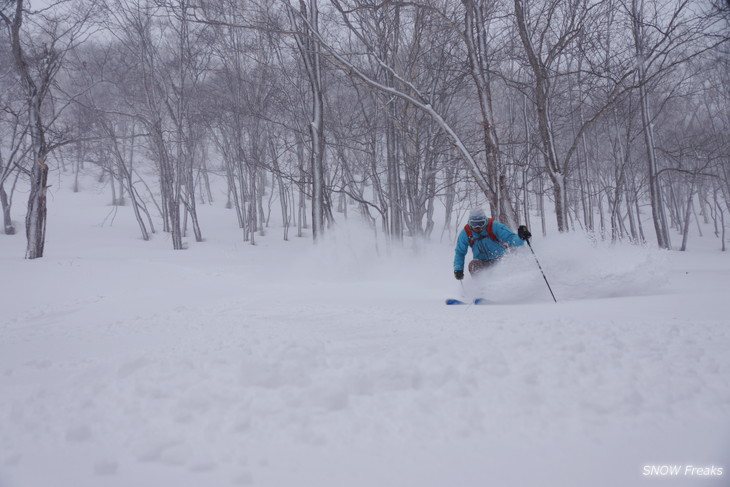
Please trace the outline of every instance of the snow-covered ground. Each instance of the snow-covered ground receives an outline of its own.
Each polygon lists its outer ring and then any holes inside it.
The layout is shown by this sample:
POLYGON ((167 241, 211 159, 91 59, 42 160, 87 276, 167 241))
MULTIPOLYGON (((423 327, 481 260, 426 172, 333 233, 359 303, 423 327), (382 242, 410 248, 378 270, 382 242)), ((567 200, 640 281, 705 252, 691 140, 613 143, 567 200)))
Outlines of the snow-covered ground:
POLYGON ((542 486, 730 486, 730 321, 727 317, 730 259, 713 236, 692 237, 689 253, 666 252, 623 244, 594 243, 580 234, 536 236, 532 244, 560 303, 554 304, 527 246, 513 253, 482 282, 492 306, 444 306, 446 297, 459 297, 459 284, 452 278, 452 242, 374 248, 370 232, 343 222, 316 248, 308 238, 283 241, 277 224, 253 247, 242 242, 233 211, 216 205, 199 208, 206 241, 176 253, 163 233, 150 242, 140 240, 129 207, 120 208, 110 227, 108 197, 88 188, 81 193, 55 189, 50 199, 46 254, 43 259, 24 261, 25 236, 0 236, 0 487, 315 486, 319 487, 542 486), (682 466, 678 476, 643 475, 651 466, 682 466), (688 466, 722 468, 722 475, 700 476, 688 466))

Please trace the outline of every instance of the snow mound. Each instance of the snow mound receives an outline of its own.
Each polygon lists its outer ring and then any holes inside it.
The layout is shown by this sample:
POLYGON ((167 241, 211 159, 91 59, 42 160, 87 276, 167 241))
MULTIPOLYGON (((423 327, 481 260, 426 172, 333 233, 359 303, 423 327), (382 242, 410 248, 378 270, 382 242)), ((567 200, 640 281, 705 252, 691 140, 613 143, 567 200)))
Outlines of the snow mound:
MULTIPOLYGON (((659 294, 668 281, 669 271, 668 252, 628 243, 599 241, 586 234, 573 233, 534 239, 531 246, 558 301, 609 298, 659 294)), ((546 301, 552 299, 536 262, 528 246, 512 251, 500 264, 489 271, 482 281, 488 296, 500 302, 546 301)))
POLYGON ((429 242, 416 238, 405 236, 401 242, 387 242, 380 228, 376 229, 367 226, 360 219, 351 216, 348 220, 339 222, 321 238, 316 246, 308 246, 302 250, 298 257, 294 272, 332 281, 339 281, 351 283, 354 279, 360 282, 383 281, 397 288, 397 292, 410 295, 412 289, 417 288, 419 296, 423 296, 426 289, 441 289, 445 280, 452 282, 453 246, 429 242))

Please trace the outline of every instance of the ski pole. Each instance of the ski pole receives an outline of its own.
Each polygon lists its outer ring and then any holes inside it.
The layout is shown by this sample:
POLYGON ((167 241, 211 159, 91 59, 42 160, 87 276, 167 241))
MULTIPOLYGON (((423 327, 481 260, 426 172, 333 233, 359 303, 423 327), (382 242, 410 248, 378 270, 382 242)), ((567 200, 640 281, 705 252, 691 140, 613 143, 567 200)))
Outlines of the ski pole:
MULTIPOLYGON (((462 297, 465 298, 466 298, 466 290, 464 285, 463 280, 458 281, 460 282, 462 290, 462 297)), ((474 303, 472 300, 465 308, 465 310, 470 308, 474 303)))
POLYGON ((549 290, 555 302, 557 303, 557 301, 553 292, 546 277, 544 272, 534 251, 532 248, 531 244, 529 239, 525 239, 533 255, 546 283, 549 290))

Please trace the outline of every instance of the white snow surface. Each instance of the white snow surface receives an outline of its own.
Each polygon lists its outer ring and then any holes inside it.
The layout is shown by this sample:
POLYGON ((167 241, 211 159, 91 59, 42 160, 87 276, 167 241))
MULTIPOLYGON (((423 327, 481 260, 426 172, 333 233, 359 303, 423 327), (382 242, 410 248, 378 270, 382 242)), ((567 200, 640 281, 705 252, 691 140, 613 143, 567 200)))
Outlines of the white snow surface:
POLYGON ((51 193, 45 258, 24 261, 25 235, 0 236, 0 487, 369 486, 730 486, 730 322, 727 315, 730 259, 712 235, 690 240, 690 252, 666 252, 649 247, 595 242, 579 233, 533 238, 533 247, 558 299, 554 304, 528 246, 516 250, 478 284, 466 278, 467 293, 480 293, 492 302, 486 306, 444 306, 444 298, 460 297, 461 289, 452 276, 453 242, 374 246, 372 230, 341 221, 317 247, 306 237, 284 241, 278 222, 253 246, 243 242, 232 211, 215 204, 199 207, 206 242, 189 241, 189 250, 173 251, 165 233, 143 243, 129 207, 120 207, 110 226, 112 208, 93 186, 77 194, 60 185, 51 193), (723 468, 723 476, 648 477, 642 474, 645 465, 713 466, 723 468))

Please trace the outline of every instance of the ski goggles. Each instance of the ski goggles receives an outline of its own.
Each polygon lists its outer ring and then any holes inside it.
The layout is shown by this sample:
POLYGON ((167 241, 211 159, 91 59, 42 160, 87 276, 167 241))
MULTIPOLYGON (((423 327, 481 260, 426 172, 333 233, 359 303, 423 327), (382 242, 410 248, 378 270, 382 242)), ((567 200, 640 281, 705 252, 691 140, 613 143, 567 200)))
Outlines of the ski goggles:
POLYGON ((472 218, 469 220, 469 224, 474 231, 479 232, 485 227, 487 221, 485 217, 481 217, 479 218, 472 218))

